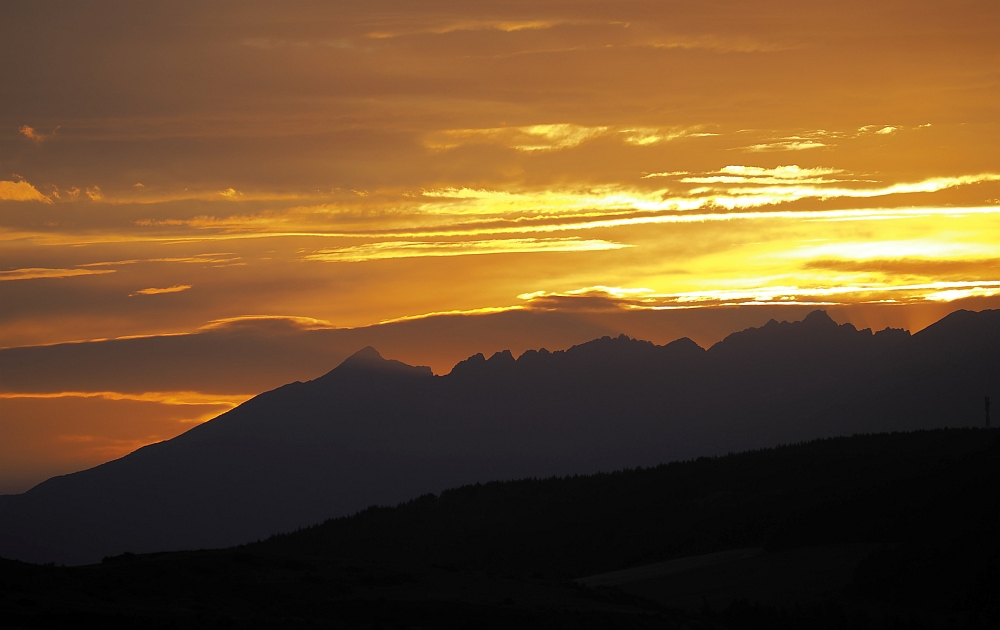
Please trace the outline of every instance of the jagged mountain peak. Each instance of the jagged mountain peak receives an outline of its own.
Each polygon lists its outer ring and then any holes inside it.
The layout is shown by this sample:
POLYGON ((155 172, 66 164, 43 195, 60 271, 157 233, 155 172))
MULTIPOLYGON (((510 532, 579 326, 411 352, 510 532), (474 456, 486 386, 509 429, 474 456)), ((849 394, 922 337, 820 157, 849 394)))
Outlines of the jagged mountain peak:
POLYGON ((809 313, 802 321, 802 325, 805 326, 815 328, 824 327, 828 328, 837 327, 838 325, 829 315, 825 310, 818 309, 809 313))
POLYGON ((322 378, 331 377, 335 375, 352 374, 365 374, 378 373, 413 376, 432 376, 433 374, 430 368, 426 366, 413 366, 396 360, 384 358, 375 348, 368 346, 351 355, 338 366, 322 378))
POLYGON ((379 352, 373 346, 367 346, 348 357, 343 363, 361 363, 368 364, 380 362, 385 360, 379 352))

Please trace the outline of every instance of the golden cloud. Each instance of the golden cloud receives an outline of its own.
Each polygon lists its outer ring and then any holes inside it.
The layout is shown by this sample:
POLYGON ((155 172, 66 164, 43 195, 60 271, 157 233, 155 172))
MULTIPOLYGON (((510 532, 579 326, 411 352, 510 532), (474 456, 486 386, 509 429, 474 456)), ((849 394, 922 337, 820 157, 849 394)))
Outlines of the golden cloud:
POLYGON ((329 321, 310 317, 279 315, 248 315, 235 317, 216 319, 199 328, 200 331, 257 329, 262 326, 270 328, 279 327, 298 331, 332 329, 337 328, 329 321))
POLYGON ((687 175, 691 173, 688 171, 671 171, 667 172, 659 172, 647 173, 642 176, 642 179, 660 178, 669 177, 673 177, 681 175, 687 175))
MULTIPOLYGON (((621 186, 611 186, 580 190, 549 190, 537 192, 512 192, 480 189, 454 188, 423 191, 422 197, 435 199, 420 208, 426 213, 483 216, 511 214, 527 217, 557 216, 583 212, 585 217, 600 213, 636 211, 655 212, 684 212, 715 207, 730 210, 770 206, 804 199, 873 198, 904 194, 936 192, 950 188, 985 182, 1000 181, 1000 174, 988 173, 950 177, 941 177, 877 187, 852 188, 815 185, 822 183, 838 183, 846 180, 829 180, 815 176, 839 171, 828 169, 802 169, 793 165, 770 170, 753 167, 729 166, 725 172, 746 174, 715 177, 713 181, 728 183, 755 184, 751 187, 709 187, 692 189, 686 196, 671 195, 669 190, 642 191, 621 186)), ((678 218, 635 217, 636 222, 669 222, 687 220, 678 218)), ((535 228, 524 225, 525 231, 545 231, 574 228, 547 226, 535 228)), ((585 224, 592 227, 611 227, 615 225, 598 222, 585 224)), ((719 220, 747 216, 730 214, 713 218, 719 220)), ((687 181, 706 181, 706 178, 687 178, 687 181)), ((714 220, 703 215, 697 220, 714 220)))
POLYGON ((127 393, 110 391, 64 391, 62 392, 0 392, 0 399, 17 399, 21 398, 36 399, 79 398, 98 398, 115 401, 125 400, 129 401, 152 402, 170 405, 189 406, 200 405, 223 406, 230 408, 237 406, 252 396, 247 394, 238 394, 223 396, 192 391, 127 393))
POLYGON ((841 179, 829 179, 824 176, 842 173, 842 169, 818 167, 812 168, 802 168, 797 165, 779 166, 775 168, 767 168, 737 165, 729 165, 711 174, 695 177, 686 177, 678 180, 687 183, 744 183, 767 184, 790 184, 813 183, 822 184, 846 181, 841 179))
POLYGON ((567 123, 558 123, 516 127, 507 127, 476 129, 456 129, 434 132, 425 137, 425 145, 432 149, 451 149, 466 143, 496 143, 523 152, 555 150, 575 147, 588 140, 605 134, 609 130, 606 126, 588 127, 567 123))
POLYGON ((618 129, 612 126, 585 126, 568 123, 557 123, 515 127, 440 130, 429 134, 425 137, 425 147, 438 150, 455 148, 464 144, 481 143, 499 144, 522 152, 545 151, 573 148, 589 140, 614 133, 627 144, 635 146, 647 146, 682 138, 711 137, 719 134, 700 131, 700 126, 687 128, 631 127, 618 129))
POLYGON ((163 288, 147 288, 136 291, 135 293, 129 294, 129 297, 140 295, 153 295, 175 293, 185 291, 191 289, 193 285, 174 285, 174 286, 163 288))
MULTIPOLYGON (((900 126, 884 125, 883 126, 877 125, 866 125, 858 128, 858 135, 869 133, 873 133, 877 135, 891 135, 900 129, 900 126)), ((925 125, 920 125, 921 128, 930 127, 930 123, 925 125)))
POLYGON ((59 127, 54 128, 49 134, 45 134, 38 131, 33 127, 26 125, 22 125, 18 130, 22 135, 37 142, 42 142, 52 138, 55 134, 59 127))
POLYGON ((688 129, 666 129, 642 127, 643 128, 630 128, 617 130, 625 143, 635 146, 647 146, 686 137, 711 137, 719 134, 696 131, 699 127, 688 129))
POLYGON ((562 22, 543 20, 464 20, 466 21, 448 22, 443 24, 407 29, 370 31, 365 36, 371 39, 390 39, 404 36, 424 34, 440 35, 463 31, 471 31, 494 30, 508 33, 527 30, 539 30, 552 28, 562 22))
POLYGON ((40 201, 44 203, 52 203, 50 198, 42 194, 33 186, 26 181, 22 180, 16 181, 4 181, 0 180, 0 200, 15 201, 40 201))
POLYGON ((887 303, 945 302, 972 297, 986 297, 1000 294, 1000 280, 968 280, 964 281, 938 281, 896 285, 884 283, 845 284, 833 286, 764 285, 668 293, 657 293, 649 289, 635 289, 597 286, 562 292, 538 291, 517 296, 527 302, 526 308, 549 308, 571 304, 575 300, 583 300, 597 306, 632 309, 659 310, 721 306, 839 305, 857 303, 887 303))
POLYGON ((112 269, 97 270, 93 269, 66 269, 44 268, 24 268, 5 271, 0 271, 0 281, 26 280, 50 278, 63 278, 90 275, 96 275, 113 273, 116 271, 112 269))
POLYGON ((656 40, 638 44, 640 46, 661 49, 704 49, 722 53, 736 52, 741 53, 776 52, 790 50, 795 46, 773 42, 768 42, 740 36, 722 37, 711 35, 697 37, 683 37, 677 36, 667 39, 656 40))
POLYGON ((602 240, 583 240, 575 238, 554 238, 546 239, 524 238, 522 239, 508 239, 436 242, 394 241, 381 242, 335 249, 325 249, 306 256, 307 260, 330 262, 358 262, 382 259, 428 257, 441 257, 492 254, 550 252, 574 252, 612 250, 630 246, 602 240))
POLYGON ((794 139, 755 144, 740 148, 745 151, 752 152, 798 151, 811 149, 822 148, 828 146, 827 144, 816 140, 809 140, 794 139))
POLYGON ((218 253, 205 253, 187 257, 173 257, 117 260, 113 261, 104 261, 80 264, 79 267, 95 267, 128 265, 149 262, 162 262, 196 264, 208 264, 219 265, 236 263, 242 259, 230 252, 220 252, 218 253))

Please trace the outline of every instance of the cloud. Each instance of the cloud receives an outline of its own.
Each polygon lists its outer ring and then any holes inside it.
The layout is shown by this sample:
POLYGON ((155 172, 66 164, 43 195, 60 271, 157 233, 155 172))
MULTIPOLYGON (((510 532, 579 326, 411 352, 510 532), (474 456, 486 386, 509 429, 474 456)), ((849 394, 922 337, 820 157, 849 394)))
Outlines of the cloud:
POLYGON ((388 30, 383 29, 370 31, 365 36, 371 39, 391 39, 399 37, 414 35, 442 35, 456 32, 492 30, 509 33, 527 30, 537 30, 550 29, 563 22, 547 20, 476 20, 468 20, 451 22, 414 28, 407 28, 388 30))
POLYGON ((670 177, 681 175, 687 175, 691 173, 688 171, 671 171, 667 172, 659 172, 649 173, 642 176, 642 179, 644 179, 670 177))
POLYGON ((423 212, 444 215, 471 215, 481 217, 493 215, 505 215, 541 217, 584 213, 589 216, 617 211, 694 210, 706 204, 702 201, 687 197, 666 197, 664 190, 651 191, 639 190, 623 186, 599 186, 588 188, 551 188, 539 191, 511 191, 467 188, 441 188, 422 191, 421 196, 430 201, 421 205, 423 212))
POLYGON ((44 203, 53 203, 50 198, 42 194, 33 186, 26 181, 22 180, 18 181, 4 181, 0 180, 0 200, 15 201, 40 201, 44 203))
POLYGON ((758 167, 735 165, 729 165, 709 175, 682 178, 678 181, 689 183, 713 183, 792 184, 813 183, 817 184, 836 183, 846 180, 834 179, 829 179, 823 176, 844 172, 842 169, 818 167, 812 168, 802 168, 796 165, 780 166, 771 169, 758 167))
POLYGON ((523 152, 548 151, 575 147, 588 140, 605 134, 609 128, 605 126, 589 127, 567 123, 543 124, 519 127, 507 127, 476 129, 453 129, 434 132, 425 137, 425 144, 428 148, 440 150, 454 148, 467 143, 495 143, 523 152))
POLYGON ((24 268, 5 271, 0 271, 0 281, 29 280, 33 279, 56 278, 64 278, 89 275, 96 275, 114 273, 113 269, 100 270, 88 269, 68 269, 46 268, 24 268))
POLYGON ((583 240, 575 238, 554 238, 546 239, 524 238, 518 239, 478 240, 470 241, 392 241, 373 243, 336 249, 325 249, 306 256, 307 260, 330 262, 358 262, 382 259, 428 257, 442 257, 489 254, 598 251, 620 249, 629 245, 600 240, 583 240))
POLYGON ((730 165, 720 169, 720 173, 730 174, 751 177, 774 177, 784 179, 792 179, 796 180, 824 175, 834 174, 843 172, 843 169, 823 167, 802 168, 797 165, 779 166, 775 168, 768 168, 738 165, 730 165))
MULTIPOLYGON (((515 192, 462 188, 440 189, 424 191, 421 196, 431 199, 421 207, 424 212, 443 215, 466 215, 481 218, 500 215, 522 217, 520 225, 495 229, 496 233, 522 231, 526 232, 605 227, 635 223, 686 222, 694 219, 678 217, 601 218, 610 215, 643 212, 687 212, 713 208, 730 210, 766 207, 806 199, 867 199, 905 194, 937 192, 951 188, 985 182, 1000 181, 1000 174, 990 173, 935 178, 874 187, 824 186, 828 183, 842 183, 850 180, 828 179, 821 176, 841 171, 827 168, 804 169, 793 165, 770 169, 742 166, 729 166, 722 170, 723 174, 682 180, 692 182, 711 181, 719 185, 692 189, 685 194, 671 194, 669 190, 644 191, 621 186, 598 187, 582 190, 555 190, 515 192), (582 220, 579 224, 532 225, 532 221, 541 221, 573 214, 582 220)), ((729 215, 713 216, 700 215, 697 220, 725 220, 729 218, 751 218, 751 215, 729 215)), ((871 213, 871 209, 860 209, 843 215, 871 213)), ((820 210, 815 217, 824 216, 820 210)))
POLYGON ((241 257, 229 252, 219 252, 217 253, 204 253, 188 257, 173 257, 119 260, 111 261, 103 261, 79 264, 78 267, 94 267, 128 265, 140 263, 155 262, 181 263, 192 264, 206 264, 215 266, 232 265, 240 261, 241 257))
POLYGON ((230 187, 217 193, 227 199, 237 199, 243 196, 243 193, 234 189, 235 188, 230 187))
POLYGON ((235 317, 216 319, 199 328, 200 331, 237 331, 246 330, 262 332, 324 330, 337 328, 328 321, 320 319, 308 317, 280 315, 247 315, 235 317))
POLYGON ((524 308, 535 310, 583 311, 590 312, 616 311, 626 309, 636 309, 653 308, 647 296, 656 294, 651 288, 629 288, 598 285, 562 292, 537 291, 518 295, 518 299, 525 301, 524 308))
POLYGON ((139 262, 159 262, 209 265, 213 267, 243 266, 246 263, 241 262, 242 258, 230 253, 207 253, 188 257, 176 257, 154 258, 147 259, 139 262))
MULTIPOLYGON (((887 125, 882 126, 878 125, 866 125, 858 128, 858 135, 869 133, 873 133, 877 135, 889 135, 894 133, 900 129, 900 127, 887 125)), ((918 127, 929 127, 930 123, 926 125, 921 125, 918 127)))
POLYGON ((188 290, 192 288, 192 285, 174 285, 174 286, 163 288, 147 288, 136 291, 135 293, 129 294, 129 297, 140 295, 154 295, 180 292, 188 290))
POLYGON ((682 37, 676 36, 668 39, 639 44, 640 46, 661 49, 704 49, 722 53, 753 53, 762 52, 766 53, 787 51, 798 47, 792 45, 761 41, 744 36, 719 37, 712 35, 706 35, 697 37, 682 37))
POLYGON ((99 187, 95 185, 91 188, 87 188, 85 191, 86 196, 92 201, 99 201, 104 199, 104 195, 99 187))
POLYGON ((38 131, 33 127, 26 125, 22 125, 18 130, 22 135, 37 142, 43 142, 52 138, 60 127, 55 127, 49 134, 45 134, 38 131))
POLYGON ((764 143, 755 144, 739 148, 747 152, 763 152, 786 151, 797 151, 827 147, 827 144, 816 140, 806 139, 793 139, 764 143))
MULTIPOLYGON (((786 171, 781 178, 723 175, 713 170, 704 176, 741 178, 732 183, 707 184, 684 191, 675 187, 647 190, 626 186, 610 186, 511 191, 469 188, 441 188, 390 196, 380 194, 377 204, 392 203, 391 213, 363 210, 340 213, 341 206, 299 206, 283 214, 147 221, 141 225, 192 228, 197 232, 120 233, 97 240, 83 236, 44 236, 48 240, 66 245, 90 243, 207 243, 220 248, 220 242, 280 238, 362 238, 379 242, 393 240, 417 241, 501 235, 533 235, 624 227, 739 221, 885 221, 919 218, 973 217, 1000 214, 1000 205, 898 207, 895 198, 885 206, 832 209, 805 208, 781 209, 780 205, 804 200, 873 199, 927 193, 1000 180, 1000 174, 990 173, 937 178, 875 186, 868 181, 844 177, 824 178, 824 183, 812 182, 808 176, 831 170, 801 168, 796 177, 786 171)), ((245 264, 219 256, 218 260, 187 257, 144 259, 196 263, 245 264)))
POLYGON ((542 30, 552 28, 562 22, 546 20, 468 20, 429 28, 419 32, 424 33, 445 34, 460 31, 470 31, 495 30, 509 33, 526 30, 542 30))
MULTIPOLYGON (((985 182, 1000 181, 1000 174, 985 174, 939 178, 875 187, 853 187, 816 185, 803 178, 768 184, 764 177, 734 185, 710 185, 672 194, 669 189, 641 190, 622 186, 593 188, 510 192, 484 189, 454 188, 423 190, 415 202, 408 195, 398 199, 398 210, 383 221, 355 221, 355 230, 323 223, 333 215, 327 206, 297 208, 297 214, 276 218, 233 217, 222 221, 208 218, 155 224, 189 226, 205 231, 201 234, 120 236, 113 242, 207 242, 250 240, 273 238, 347 238, 420 240, 425 239, 541 234, 636 226, 765 220, 818 221, 880 221, 920 218, 994 215, 1000 213, 1000 206, 865 207, 838 209, 781 209, 774 206, 802 200, 864 199, 933 192, 985 182)), ((66 239, 65 244, 94 242, 84 239, 66 239)), ((191 258, 177 262, 205 262, 191 258)))
POLYGON ((146 392, 136 393, 105 391, 14 392, 0 391, 0 399, 17 399, 21 398, 36 399, 75 398, 98 398, 114 401, 129 401, 152 402, 169 405, 188 406, 210 405, 232 408, 237 406, 246 400, 250 396, 223 396, 193 391, 146 392))
POLYGON ((660 310, 702 308, 725 306, 822 306, 893 302, 898 303, 945 302, 972 297, 986 297, 1000 294, 1000 280, 977 280, 939 281, 905 284, 869 283, 804 286, 782 285, 766 285, 711 289, 683 292, 658 293, 648 289, 633 289, 598 286, 562 292, 539 291, 518 296, 528 303, 527 308, 563 308, 577 300, 584 308, 644 310, 660 310))
POLYGON ((972 286, 972 287, 957 289, 951 289, 934 292, 926 295, 925 299, 938 302, 949 302, 972 297, 990 297, 1000 294, 1000 286, 991 286, 987 287, 979 286, 972 286))
POLYGON ((709 137, 719 135, 714 133, 701 132, 697 131, 698 127, 690 129, 663 129, 642 127, 644 128, 630 128, 617 130, 624 142, 631 145, 638 146, 647 146, 686 137, 709 137))
POLYGON ((631 127, 621 128, 610 126, 585 126, 568 123, 557 123, 515 127, 440 130, 426 135, 425 146, 432 149, 450 149, 469 143, 489 143, 498 144, 523 152, 546 151, 572 148, 597 137, 615 134, 625 143, 634 146, 648 146, 683 138, 707 137, 719 134, 698 131, 702 126, 686 128, 631 127))

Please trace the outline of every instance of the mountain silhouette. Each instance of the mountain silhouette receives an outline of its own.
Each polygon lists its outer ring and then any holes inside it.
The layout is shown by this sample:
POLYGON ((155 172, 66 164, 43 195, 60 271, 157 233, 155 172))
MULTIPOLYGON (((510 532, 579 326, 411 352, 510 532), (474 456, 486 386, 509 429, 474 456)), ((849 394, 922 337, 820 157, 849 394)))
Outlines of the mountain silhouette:
POLYGON ((391 505, 430 492, 481 481, 589 473, 771 446, 827 436, 981 424, 983 398, 1000 376, 1000 311, 957 312, 914 335, 893 328, 877 332, 835 322, 818 310, 799 322, 777 322, 735 333, 706 350, 686 338, 661 346, 623 336, 602 338, 561 351, 531 350, 516 358, 507 352, 469 357, 445 376, 384 358, 373 347, 363 349, 320 378, 277 388, 173 439, 139 449, 128 456, 85 471, 50 479, 25 493, 0 497, 0 557, 82 564, 120 553, 223 546, 250 541, 354 512, 374 504, 391 505))

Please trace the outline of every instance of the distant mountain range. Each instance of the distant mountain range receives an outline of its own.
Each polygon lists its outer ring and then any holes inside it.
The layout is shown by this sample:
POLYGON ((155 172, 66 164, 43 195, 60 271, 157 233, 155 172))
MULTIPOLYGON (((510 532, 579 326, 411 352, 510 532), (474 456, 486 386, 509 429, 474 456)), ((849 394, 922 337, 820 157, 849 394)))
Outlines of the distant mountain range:
POLYGON ((357 511, 372 504, 394 504, 425 493, 479 481, 587 473, 744 450, 835 435, 982 425, 984 396, 1000 388, 1000 311, 958 311, 916 334, 890 328, 876 333, 836 323, 819 310, 798 323, 774 322, 733 334, 706 351, 685 338, 663 346, 624 337, 602 338, 558 352, 528 351, 516 359, 508 352, 469 357, 445 376, 383 358, 372 348, 363 349, 321 378, 272 390, 172 440, 153 445, 93 469, 48 480, 22 495, 0 496, 0 557, 81 564, 119 553, 224 546, 249 541, 357 511))

